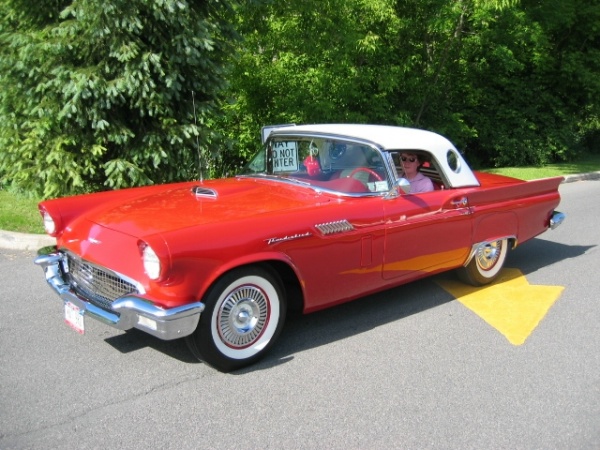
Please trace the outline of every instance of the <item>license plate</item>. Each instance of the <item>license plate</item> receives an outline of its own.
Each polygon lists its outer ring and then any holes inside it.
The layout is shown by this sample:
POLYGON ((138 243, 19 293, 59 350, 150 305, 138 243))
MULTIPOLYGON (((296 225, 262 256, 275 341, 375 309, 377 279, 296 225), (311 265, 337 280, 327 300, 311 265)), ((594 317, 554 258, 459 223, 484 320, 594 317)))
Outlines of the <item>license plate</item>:
POLYGON ((70 302, 65 302, 65 322, 76 331, 81 334, 84 334, 84 316, 79 307, 70 302))

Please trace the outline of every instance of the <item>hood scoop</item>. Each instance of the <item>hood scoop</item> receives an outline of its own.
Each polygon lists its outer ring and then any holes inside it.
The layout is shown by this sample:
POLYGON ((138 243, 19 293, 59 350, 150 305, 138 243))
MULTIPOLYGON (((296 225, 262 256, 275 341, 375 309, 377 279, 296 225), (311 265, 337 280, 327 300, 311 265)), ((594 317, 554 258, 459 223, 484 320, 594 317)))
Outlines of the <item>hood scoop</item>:
POLYGON ((218 195, 216 191, 213 189, 201 186, 193 186, 191 190, 196 197, 209 198, 211 198, 216 199, 218 195))

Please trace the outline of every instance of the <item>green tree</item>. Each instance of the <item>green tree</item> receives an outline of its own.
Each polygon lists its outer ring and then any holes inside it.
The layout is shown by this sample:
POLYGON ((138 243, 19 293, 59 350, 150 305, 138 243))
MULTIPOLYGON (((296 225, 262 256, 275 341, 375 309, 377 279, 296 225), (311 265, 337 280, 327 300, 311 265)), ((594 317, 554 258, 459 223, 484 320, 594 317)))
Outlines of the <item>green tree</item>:
MULTIPOLYGON (((5 185, 47 197, 102 189, 123 187, 191 178, 197 173, 199 154, 206 154, 214 136, 207 124, 219 94, 225 84, 223 72, 235 35, 231 22, 231 6, 227 1, 161 0, 42 0, 33 8, 28 0, 0 0, 0 53, 0 175, 5 185)), ((211 166, 204 169, 210 174, 211 166)))
POLYGON ((467 122, 476 130, 476 135, 467 141, 469 151, 488 165, 514 165, 537 164, 572 158, 584 142, 586 134, 597 128, 600 88, 598 76, 600 72, 600 3, 596 0, 545 1, 541 2, 522 0, 518 7, 504 9, 501 14, 487 15, 473 14, 470 27, 463 42, 463 58, 469 64, 465 79, 468 95, 460 108, 467 122))
POLYGON ((237 17, 239 30, 244 39, 235 71, 230 75, 232 100, 224 105, 224 122, 235 131, 242 155, 256 140, 261 124, 273 123, 348 122, 366 122, 425 127, 448 133, 455 139, 464 141, 478 134, 465 120, 454 99, 459 96, 462 105, 466 64, 461 58, 463 35, 468 27, 468 20, 474 9, 484 10, 491 14, 513 5, 514 1, 486 1, 464 0, 449 2, 442 0, 308 0, 293 3, 264 0, 245 4, 237 17))
POLYGON ((598 0, 542 1, 525 0, 306 0, 295 3, 263 0, 245 3, 236 16, 238 29, 244 38, 235 69, 230 75, 231 87, 229 101, 223 104, 222 128, 230 130, 231 155, 244 155, 256 146, 261 125, 270 123, 365 122, 415 126, 441 132, 455 141, 473 162, 488 165, 536 164, 572 157, 585 132, 598 128, 598 76, 600 59, 598 55, 598 0))
POLYGON ((394 112, 384 98, 402 81, 392 73, 380 69, 383 65, 378 59, 382 52, 381 35, 393 35, 399 24, 388 1, 339 0, 290 2, 261 0, 243 4, 236 16, 238 29, 243 38, 238 54, 237 62, 229 78, 231 83, 229 99, 221 105, 224 113, 219 123, 221 128, 228 131, 230 155, 234 166, 256 149, 262 125, 275 123, 354 122, 371 122, 394 123, 394 112))

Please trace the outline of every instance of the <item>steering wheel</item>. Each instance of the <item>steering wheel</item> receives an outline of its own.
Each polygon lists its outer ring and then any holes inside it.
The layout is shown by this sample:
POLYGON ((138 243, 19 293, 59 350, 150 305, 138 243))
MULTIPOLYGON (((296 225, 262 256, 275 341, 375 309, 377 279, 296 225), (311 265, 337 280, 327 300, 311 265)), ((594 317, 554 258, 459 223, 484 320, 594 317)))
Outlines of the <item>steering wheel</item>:
POLYGON ((365 172, 372 176, 378 181, 382 181, 382 177, 379 174, 372 170, 368 168, 364 167, 359 167, 355 169, 347 176, 350 177, 354 177, 354 175, 361 172, 365 172))

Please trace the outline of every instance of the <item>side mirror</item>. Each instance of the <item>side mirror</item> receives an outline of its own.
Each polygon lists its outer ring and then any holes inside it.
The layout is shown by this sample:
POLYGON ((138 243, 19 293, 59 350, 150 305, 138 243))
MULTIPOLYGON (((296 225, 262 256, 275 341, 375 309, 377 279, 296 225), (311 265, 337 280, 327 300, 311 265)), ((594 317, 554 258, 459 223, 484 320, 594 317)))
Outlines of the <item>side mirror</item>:
POLYGON ((406 194, 410 193, 410 183, 407 179, 403 178, 401 178, 396 182, 395 186, 399 194, 400 194, 400 190, 403 194, 406 194))
POLYGON ((387 197, 389 198, 393 198, 397 197, 401 195, 410 193, 410 182, 404 178, 399 178, 394 184, 392 189, 387 197))

